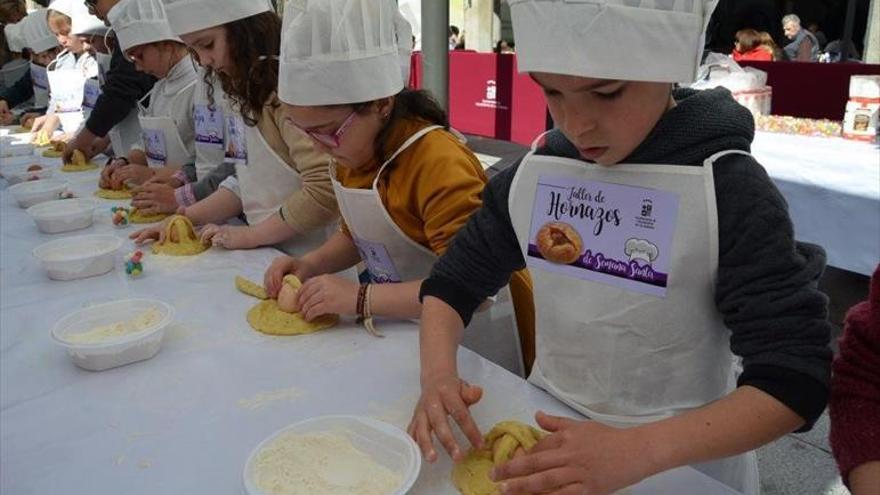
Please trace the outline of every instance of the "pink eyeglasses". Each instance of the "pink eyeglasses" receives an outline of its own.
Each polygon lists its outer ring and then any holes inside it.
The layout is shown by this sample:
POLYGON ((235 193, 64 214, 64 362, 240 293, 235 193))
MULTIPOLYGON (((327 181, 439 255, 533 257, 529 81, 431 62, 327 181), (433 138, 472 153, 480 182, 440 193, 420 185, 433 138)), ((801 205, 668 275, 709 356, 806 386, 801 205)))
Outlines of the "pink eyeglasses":
POLYGON ((352 111, 335 132, 331 134, 321 133, 301 128, 297 124, 292 124, 316 141, 328 148, 334 149, 340 146, 341 139, 348 128, 352 123, 357 114, 357 111, 352 111))

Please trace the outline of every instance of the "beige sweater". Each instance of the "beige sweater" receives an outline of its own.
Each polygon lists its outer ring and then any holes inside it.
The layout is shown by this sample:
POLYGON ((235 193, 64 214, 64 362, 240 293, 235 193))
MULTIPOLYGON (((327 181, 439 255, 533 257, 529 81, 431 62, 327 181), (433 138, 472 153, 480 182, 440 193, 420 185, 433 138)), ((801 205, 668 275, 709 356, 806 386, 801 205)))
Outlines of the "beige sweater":
POLYGON ((339 212, 329 175, 329 156, 315 150, 311 138, 291 125, 285 124, 278 98, 273 95, 272 101, 279 106, 267 105, 263 107, 263 113, 258 126, 259 130, 272 150, 290 166, 300 174, 302 181, 302 189, 293 192, 282 206, 280 212, 285 221, 298 233, 306 233, 335 222, 338 217, 339 212))

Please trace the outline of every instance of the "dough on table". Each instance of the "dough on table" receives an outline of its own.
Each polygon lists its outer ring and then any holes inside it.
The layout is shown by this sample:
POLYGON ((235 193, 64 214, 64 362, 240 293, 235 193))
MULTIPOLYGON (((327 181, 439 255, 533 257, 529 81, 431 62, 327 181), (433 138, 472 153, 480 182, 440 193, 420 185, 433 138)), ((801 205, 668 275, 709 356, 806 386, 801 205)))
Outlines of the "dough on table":
MULTIPOLYGON (((159 213, 151 215, 146 215, 142 214, 138 208, 133 208, 129 216, 129 222, 135 224, 143 224, 160 222, 166 218, 171 215, 164 213, 159 213)), ((124 190, 130 193, 126 187, 124 190)))
POLYGON ((576 230, 569 224, 562 222, 551 222, 542 226, 536 236, 537 247, 542 256, 548 261, 559 264, 570 264, 577 260, 583 252, 584 245, 580 236, 576 230))
POLYGON ((189 219, 182 215, 174 215, 169 220, 165 228, 165 240, 152 243, 152 252, 155 254, 162 254, 176 256, 186 256, 199 254, 208 249, 207 245, 203 244, 194 231, 193 225, 189 219))
POLYGON ((123 188, 119 190, 108 189, 104 188, 100 188, 95 192, 95 196, 103 199, 114 200, 132 199, 133 195, 131 191, 127 186, 123 186, 123 188))
POLYGON ((87 160, 83 152, 79 150, 74 150, 72 155, 71 162, 63 164, 60 171, 67 172, 76 172, 92 170, 98 168, 98 165, 93 162, 87 160))
POLYGON ((493 495, 498 493, 497 486, 489 477, 491 470, 528 451, 545 435, 542 431, 517 421, 503 421, 496 424, 484 437, 484 447, 480 449, 471 449, 463 460, 454 466, 452 472, 452 482, 462 495, 493 495))
POLYGON ((260 285, 245 278, 240 276, 235 276, 235 284, 237 289, 242 292, 262 300, 265 300, 269 298, 266 289, 260 285))
MULTIPOLYGON (((53 147, 46 151, 57 151, 54 146, 50 138, 44 132, 40 131, 32 136, 31 142, 34 146, 39 147, 53 146, 53 147)), ((60 151, 63 151, 63 146, 62 148, 60 151)))
MULTIPOLYGON (((281 309, 277 300, 268 298, 265 288, 242 277, 236 277, 236 286, 241 292, 264 300, 250 309, 247 314, 247 322, 257 331, 271 335, 296 335, 316 332, 336 325, 338 321, 338 315, 323 315, 310 322, 306 321, 298 312, 288 312, 281 309)), ((286 275, 284 279, 282 290, 289 290, 291 294, 295 296, 295 292, 302 284, 295 275, 286 275)))

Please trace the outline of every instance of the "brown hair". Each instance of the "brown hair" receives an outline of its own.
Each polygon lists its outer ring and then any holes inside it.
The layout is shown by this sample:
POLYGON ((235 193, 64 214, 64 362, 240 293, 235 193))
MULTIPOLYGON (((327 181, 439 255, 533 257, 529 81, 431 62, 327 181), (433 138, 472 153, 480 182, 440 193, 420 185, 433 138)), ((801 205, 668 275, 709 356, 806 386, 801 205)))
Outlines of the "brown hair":
POLYGON ((224 91, 235 109, 241 113, 244 121, 252 126, 258 123, 262 115, 263 107, 270 103, 270 97, 276 90, 278 82, 278 63, 277 58, 280 52, 281 20, 275 12, 265 12, 225 24, 224 26, 229 51, 228 56, 231 62, 228 66, 231 74, 217 73, 207 66, 204 77, 207 87, 209 102, 213 103, 213 92, 212 79, 219 80, 224 91))
POLYGON ((740 53, 746 53, 761 45, 761 36, 755 29, 742 29, 736 32, 735 37, 736 41, 739 45, 740 49, 739 48, 740 53))
POLYGON ((0 24, 11 24, 19 22, 27 15, 26 6, 26 2, 23 0, 0 0, 0 24))
POLYGON ((779 60, 781 57, 781 51, 779 47, 775 42, 772 36, 767 31, 763 31, 759 33, 758 32, 760 40, 760 46, 764 48, 770 52, 774 60, 779 60))
MULTIPOLYGON (((449 124, 446 113, 429 92, 422 90, 417 90, 406 88, 394 96, 393 108, 387 120, 383 125, 376 139, 375 153, 378 161, 384 161, 388 150, 384 149, 384 144, 394 123, 402 119, 412 119, 423 120, 432 125, 439 125, 448 130, 449 124)), ((358 103, 351 105, 333 105, 336 106, 350 106, 360 114, 366 113, 376 100, 358 103)))

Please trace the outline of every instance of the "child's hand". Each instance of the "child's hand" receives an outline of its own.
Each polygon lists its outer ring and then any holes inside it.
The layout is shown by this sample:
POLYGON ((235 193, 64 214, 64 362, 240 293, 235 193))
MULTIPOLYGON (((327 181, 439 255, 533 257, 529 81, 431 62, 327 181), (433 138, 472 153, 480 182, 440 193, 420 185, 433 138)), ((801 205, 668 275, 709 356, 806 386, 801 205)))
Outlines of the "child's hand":
POLYGON ((321 275, 307 280, 297 292, 293 309, 301 314, 308 322, 322 315, 329 314, 355 315, 359 288, 359 284, 335 275, 321 275))
POLYGON ((111 163, 102 169, 99 183, 99 187, 106 189, 112 189, 117 190, 122 188, 122 184, 118 184, 118 188, 114 183, 112 177, 114 173, 119 167, 124 166, 127 162, 126 160, 117 158, 111 161, 111 163))
POLYGON ((139 245, 145 244, 151 241, 159 241, 164 235, 164 229, 166 224, 164 221, 159 224, 155 225, 136 231, 129 235, 129 238, 139 245))
POLYGON ((436 437, 453 460, 457 463, 463 459, 465 453, 454 437, 450 423, 450 417, 474 447, 481 448, 483 441, 483 437, 471 415, 469 408, 481 400, 483 391, 481 387, 469 384, 457 376, 455 372, 439 374, 435 376, 426 376, 423 369, 421 395, 417 403, 410 423, 407 429, 408 434, 417 442, 425 459, 432 464, 438 459, 432 438, 436 437))
POLYGON ((200 230, 200 239, 202 243, 220 247, 230 250, 237 249, 246 249, 250 247, 248 232, 249 227, 245 226, 238 226, 207 224, 200 230))
POLYGON ((148 183, 138 188, 135 192, 132 205, 140 210, 145 214, 168 213, 175 213, 179 207, 174 192, 174 188, 164 184, 152 183, 148 183))
POLYGON ((128 183, 139 184, 137 185, 143 184, 155 175, 155 171, 151 168, 147 166, 133 164, 129 164, 118 167, 113 173, 111 182, 124 184, 128 183))
POLYGON ((264 275, 264 285, 270 298, 277 298, 282 285, 283 277, 288 274, 294 274, 302 281, 307 280, 311 275, 311 266, 299 259, 288 256, 282 256, 275 259, 267 270, 264 275))

